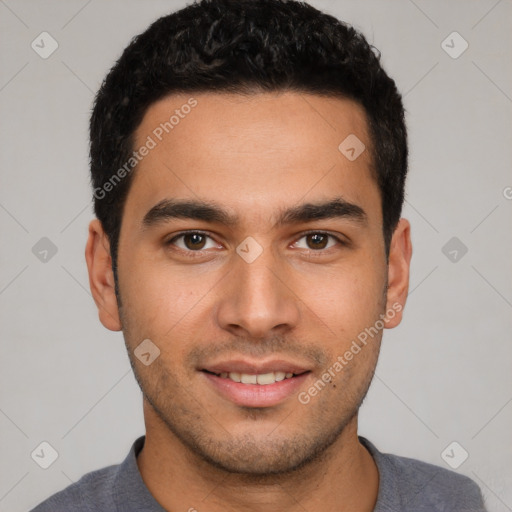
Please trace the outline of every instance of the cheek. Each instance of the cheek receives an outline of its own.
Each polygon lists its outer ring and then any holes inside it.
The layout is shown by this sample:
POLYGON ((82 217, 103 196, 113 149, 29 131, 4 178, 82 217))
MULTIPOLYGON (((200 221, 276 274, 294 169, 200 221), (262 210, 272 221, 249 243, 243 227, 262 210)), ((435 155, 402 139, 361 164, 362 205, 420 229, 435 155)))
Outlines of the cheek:
POLYGON ((340 267, 322 275, 317 274, 313 280, 308 280, 302 288, 301 296, 306 297, 304 301, 317 314, 334 333, 339 334, 357 335, 357 331, 374 324, 385 305, 385 272, 376 269, 375 263, 370 262, 366 264, 360 262, 340 267))
POLYGON ((209 325, 207 317, 212 305, 208 303, 207 293, 216 283, 214 272, 197 274, 197 269, 193 271, 192 266, 178 271, 165 261, 152 261, 148 258, 140 257, 131 261, 125 260, 126 268, 131 270, 125 273, 120 281, 121 288, 123 329, 125 338, 130 347, 135 348, 141 340, 148 338, 158 346, 161 354, 158 359, 170 367, 178 367, 188 352, 192 340, 203 339, 207 337, 204 326, 209 325))
POLYGON ((168 318, 178 316, 185 310, 190 309, 191 305, 196 301, 203 285, 208 284, 208 277, 194 277, 186 268, 178 270, 160 253, 156 256, 147 251, 141 251, 125 258, 122 276, 122 285, 123 297, 128 296, 133 309, 137 309, 137 316, 149 319, 156 319, 161 315, 168 318))

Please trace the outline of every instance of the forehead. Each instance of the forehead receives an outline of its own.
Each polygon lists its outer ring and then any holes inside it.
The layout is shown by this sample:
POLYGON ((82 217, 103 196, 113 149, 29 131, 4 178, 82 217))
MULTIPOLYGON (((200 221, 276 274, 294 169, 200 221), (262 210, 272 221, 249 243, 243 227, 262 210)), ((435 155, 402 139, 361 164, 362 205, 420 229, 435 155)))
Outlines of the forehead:
POLYGON ((135 199, 137 205, 148 208, 168 197, 213 199, 234 209, 251 209, 254 215, 264 210, 297 202, 342 195, 353 202, 380 202, 377 187, 371 171, 370 142, 364 109, 352 100, 294 92, 253 94, 249 96, 213 93, 171 95, 150 106, 135 134, 135 151, 145 146, 152 148, 138 162, 127 203, 135 199))

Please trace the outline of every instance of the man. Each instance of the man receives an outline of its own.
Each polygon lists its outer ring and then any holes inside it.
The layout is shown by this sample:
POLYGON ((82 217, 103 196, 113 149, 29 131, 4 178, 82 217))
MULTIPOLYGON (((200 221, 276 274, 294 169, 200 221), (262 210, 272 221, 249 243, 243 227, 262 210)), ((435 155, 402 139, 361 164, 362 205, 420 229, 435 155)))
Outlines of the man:
POLYGON ((91 167, 96 218, 90 224, 86 253, 91 289, 104 327, 123 332, 133 369, 144 396, 145 437, 138 438, 123 464, 95 471, 38 506, 35 511, 306 511, 485 511, 479 489, 470 479, 430 464, 379 452, 374 445, 357 434, 358 410, 368 390, 378 358, 383 329, 399 325, 408 290, 411 249, 409 222, 400 218, 407 167, 407 141, 401 97, 361 33, 304 3, 281 0, 204 0, 159 20, 130 43, 98 92, 91 120, 91 167))

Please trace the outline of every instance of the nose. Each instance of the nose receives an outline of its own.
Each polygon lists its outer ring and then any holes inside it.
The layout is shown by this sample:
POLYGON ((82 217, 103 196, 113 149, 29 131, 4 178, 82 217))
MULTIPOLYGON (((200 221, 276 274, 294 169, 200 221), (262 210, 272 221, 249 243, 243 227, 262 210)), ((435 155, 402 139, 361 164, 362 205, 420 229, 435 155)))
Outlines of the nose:
POLYGON ((296 327, 300 318, 299 300, 293 291, 290 275, 290 269, 286 267, 285 263, 277 260, 270 250, 264 250, 262 254, 255 260, 249 263, 234 254, 233 268, 226 278, 216 312, 219 326, 235 335, 258 339, 268 338, 269 336, 286 333, 296 327))

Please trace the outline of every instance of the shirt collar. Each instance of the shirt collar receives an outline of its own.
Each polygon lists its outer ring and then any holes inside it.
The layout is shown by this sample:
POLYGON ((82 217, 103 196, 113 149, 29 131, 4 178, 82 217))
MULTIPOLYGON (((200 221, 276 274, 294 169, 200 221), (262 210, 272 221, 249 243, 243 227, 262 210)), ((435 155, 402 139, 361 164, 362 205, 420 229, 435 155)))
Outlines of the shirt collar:
POLYGON ((137 457, 144 446, 145 436, 141 436, 134 442, 130 451, 126 458, 119 466, 116 473, 114 481, 114 499, 116 507, 119 512, 135 511, 140 512, 166 512, 150 493, 143 480, 137 464, 137 457))

